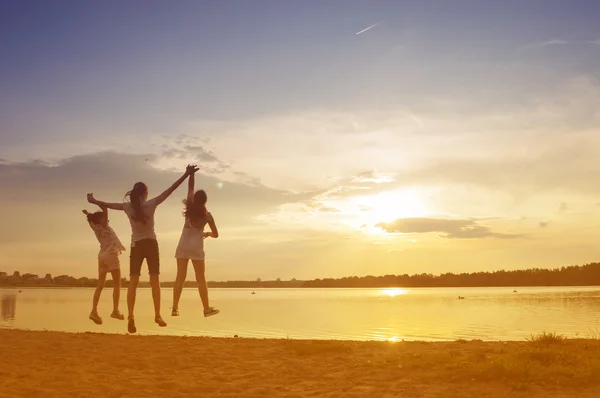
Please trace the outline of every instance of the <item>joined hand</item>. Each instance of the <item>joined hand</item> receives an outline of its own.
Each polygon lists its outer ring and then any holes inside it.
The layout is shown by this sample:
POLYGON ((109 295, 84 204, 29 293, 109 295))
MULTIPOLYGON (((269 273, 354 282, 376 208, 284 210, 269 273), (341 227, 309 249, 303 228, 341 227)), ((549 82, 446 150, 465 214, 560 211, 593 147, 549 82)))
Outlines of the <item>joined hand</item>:
POLYGON ((200 169, 196 166, 198 165, 191 165, 187 164, 189 165, 186 168, 186 175, 191 175, 198 171, 200 169))

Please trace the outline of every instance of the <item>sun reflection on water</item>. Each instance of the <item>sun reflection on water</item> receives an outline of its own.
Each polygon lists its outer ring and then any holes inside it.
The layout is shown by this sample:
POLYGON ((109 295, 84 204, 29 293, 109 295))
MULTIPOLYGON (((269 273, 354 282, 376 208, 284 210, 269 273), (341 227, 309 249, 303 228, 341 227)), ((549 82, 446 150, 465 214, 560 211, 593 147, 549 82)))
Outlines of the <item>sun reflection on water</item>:
POLYGON ((380 295, 386 295, 390 297, 394 297, 399 295, 403 295, 409 292, 407 291, 409 290, 398 288, 385 288, 387 289, 383 289, 380 291, 380 295))
POLYGON ((404 339, 402 337, 398 336, 393 336, 386 339, 388 340, 386 341, 394 343, 402 341, 404 341, 404 339))

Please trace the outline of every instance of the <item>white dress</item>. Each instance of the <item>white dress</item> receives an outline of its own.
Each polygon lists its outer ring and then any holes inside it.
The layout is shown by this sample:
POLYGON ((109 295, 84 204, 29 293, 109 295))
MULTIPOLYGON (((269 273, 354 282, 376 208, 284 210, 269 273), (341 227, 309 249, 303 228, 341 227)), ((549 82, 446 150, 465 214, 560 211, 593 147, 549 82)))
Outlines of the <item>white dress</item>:
POLYGON ((180 259, 200 260, 205 261, 204 244, 204 228, 212 217, 210 211, 205 218, 196 221, 196 228, 187 217, 182 232, 175 254, 175 258, 180 259))

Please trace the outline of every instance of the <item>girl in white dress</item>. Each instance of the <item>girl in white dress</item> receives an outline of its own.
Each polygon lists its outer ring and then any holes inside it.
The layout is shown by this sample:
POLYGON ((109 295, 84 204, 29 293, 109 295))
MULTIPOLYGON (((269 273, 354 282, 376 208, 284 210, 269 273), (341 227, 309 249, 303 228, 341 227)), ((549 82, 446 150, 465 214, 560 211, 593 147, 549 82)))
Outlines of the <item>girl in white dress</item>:
POLYGON ((175 256, 177 260, 177 274, 173 294, 172 316, 179 316, 179 310, 178 306, 183 287, 187 274, 188 261, 191 260, 194 267, 198 289, 204 309, 204 316, 206 317, 218 314, 219 310, 209 306, 208 290, 205 275, 205 262, 204 239, 209 237, 218 238, 218 231, 214 219, 206 207, 207 199, 206 191, 200 190, 194 193, 194 174, 189 177, 188 184, 188 192, 187 199, 184 200, 185 208, 184 213, 185 221, 182 233, 176 251, 175 256), (204 232, 205 225, 208 224, 211 232, 204 232))
POLYGON ((83 211, 87 218, 88 223, 94 232, 100 245, 100 250, 98 254, 98 282, 93 297, 93 306, 89 318, 97 324, 102 324, 102 319, 98 313, 98 305, 101 293, 105 284, 107 273, 111 273, 113 284, 113 311, 110 316, 119 320, 123 320, 124 316, 120 313, 119 309, 120 289, 121 277, 119 256, 125 249, 115 232, 109 225, 108 214, 108 209, 102 206, 100 212, 90 213, 86 210, 83 211))

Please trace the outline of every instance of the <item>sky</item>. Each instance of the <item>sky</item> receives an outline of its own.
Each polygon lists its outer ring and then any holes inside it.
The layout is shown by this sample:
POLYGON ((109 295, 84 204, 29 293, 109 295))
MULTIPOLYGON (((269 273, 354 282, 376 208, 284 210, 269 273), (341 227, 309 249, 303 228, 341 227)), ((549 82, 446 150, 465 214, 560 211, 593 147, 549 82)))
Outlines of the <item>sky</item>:
MULTIPOLYGON (((151 197, 163 191, 181 175, 188 163, 198 163, 197 186, 208 191, 208 206, 219 227, 221 237, 206 242, 208 280, 299 279, 370 275, 491 271, 500 269, 551 268, 599 261, 600 224, 600 107, 600 2, 579 0, 477 1, 460 0, 370 1, 112 1, 94 2, 21 0, 0 3, 0 270, 95 277, 98 245, 80 210, 94 210, 85 200, 88 191, 101 200, 118 202, 137 180, 147 183, 151 197)), ((183 224, 181 213, 185 184, 157 209, 156 228, 160 247, 162 280, 173 280, 176 267, 174 252, 183 224)), ((111 211, 110 222, 123 242, 129 242, 130 230, 125 214, 111 211)), ((128 250, 121 256, 122 268, 128 270, 128 250)))

